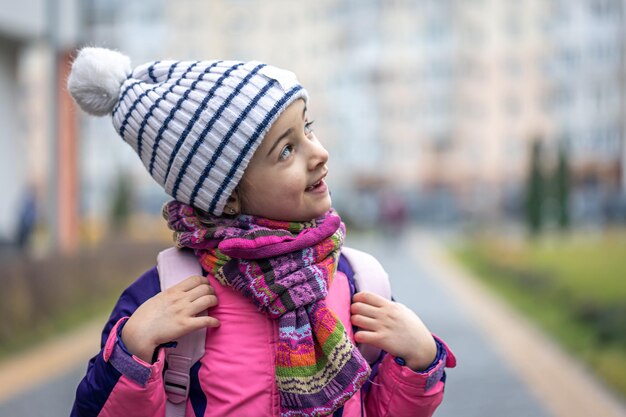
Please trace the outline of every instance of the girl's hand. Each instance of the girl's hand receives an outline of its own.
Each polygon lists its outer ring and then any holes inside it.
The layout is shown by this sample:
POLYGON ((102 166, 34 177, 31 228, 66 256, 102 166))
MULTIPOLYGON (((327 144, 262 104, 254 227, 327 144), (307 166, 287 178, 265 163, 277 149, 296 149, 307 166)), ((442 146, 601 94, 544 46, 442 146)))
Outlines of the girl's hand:
POLYGON ((360 292, 354 295, 351 307, 351 323, 361 329, 355 333, 355 341, 359 343, 366 343, 377 347, 397 357, 402 357, 406 362, 407 366, 416 371, 422 371, 432 364, 437 354, 437 346, 431 333, 415 313, 402 304, 388 300, 376 294, 367 292, 360 292))
POLYGON ((202 312, 217 305, 218 301, 213 288, 209 284, 207 278, 200 276, 192 276, 147 300, 141 305, 137 309, 128 320, 122 330, 122 339, 130 353, 151 364, 154 351, 160 344, 173 341, 184 335, 201 328, 216 327, 220 324, 216 318, 209 316, 197 316, 202 312))

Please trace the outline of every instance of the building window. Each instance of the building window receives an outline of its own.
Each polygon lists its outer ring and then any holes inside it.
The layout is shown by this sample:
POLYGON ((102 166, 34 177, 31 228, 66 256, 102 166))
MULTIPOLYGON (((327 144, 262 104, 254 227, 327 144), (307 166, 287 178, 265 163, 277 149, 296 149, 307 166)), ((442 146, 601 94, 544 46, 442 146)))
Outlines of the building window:
POLYGON ((521 112, 522 108, 521 101, 518 96, 512 94, 507 96, 505 100, 505 107, 507 112, 509 116, 514 117, 519 116, 521 112))
POLYGON ((609 18, 613 15, 617 13, 619 9, 615 7, 614 1, 608 0, 598 0, 590 2, 590 8, 592 13, 596 18, 601 19, 609 18))

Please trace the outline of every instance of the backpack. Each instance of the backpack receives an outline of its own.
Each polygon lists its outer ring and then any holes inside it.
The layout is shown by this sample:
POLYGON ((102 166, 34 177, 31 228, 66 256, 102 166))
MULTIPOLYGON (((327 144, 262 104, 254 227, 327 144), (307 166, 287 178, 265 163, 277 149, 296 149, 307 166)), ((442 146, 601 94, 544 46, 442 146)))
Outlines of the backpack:
MULTIPOLYGON (((199 329, 180 338, 176 342, 176 346, 166 348, 165 360, 168 365, 163 377, 165 390, 167 398, 166 407, 166 417, 185 417, 186 403, 189 393, 191 367, 204 355, 206 329, 199 329)), ((356 291, 367 291, 375 293, 387 299, 391 299, 391 290, 388 275, 375 257, 359 250, 343 246, 341 254, 348 262, 349 269, 343 271, 349 279, 353 279, 356 291)), ((160 252, 157 257, 157 267, 162 291, 193 275, 203 275, 201 267, 192 251, 172 247, 160 252)), ((357 345, 363 356, 371 365, 380 357, 381 350, 371 345, 361 344, 357 345)))

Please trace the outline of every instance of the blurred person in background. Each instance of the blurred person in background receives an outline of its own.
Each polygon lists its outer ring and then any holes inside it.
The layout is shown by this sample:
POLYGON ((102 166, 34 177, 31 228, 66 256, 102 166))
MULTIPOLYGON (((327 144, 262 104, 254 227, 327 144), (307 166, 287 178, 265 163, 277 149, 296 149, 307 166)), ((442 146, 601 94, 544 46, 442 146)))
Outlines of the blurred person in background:
POLYGON ((118 134, 133 147, 152 176, 175 199, 164 206, 163 214, 174 234, 176 247, 192 251, 205 276, 192 276, 164 290, 154 267, 124 291, 102 333, 102 349, 89 363, 87 373, 78 388, 72 416, 171 416, 172 399, 184 406, 179 415, 212 416, 381 416, 431 416, 443 399, 445 367, 455 367, 456 360, 443 341, 432 335, 416 314, 404 306, 372 292, 355 292, 353 273, 341 254, 346 229, 332 206, 326 181, 328 153, 315 136, 307 111, 308 94, 293 73, 257 62, 211 61, 153 61, 132 69, 128 58, 117 52, 99 48, 84 48, 75 59, 67 85, 82 110, 97 116, 111 115, 118 134), (183 335, 199 330, 205 333, 205 350, 197 363, 189 363, 189 375, 179 374, 174 382, 166 380, 174 365, 166 354, 183 335), (356 344, 373 346, 379 353, 369 364, 356 344))
POLYGON ((19 250, 25 250, 30 242, 37 223, 37 203, 35 187, 33 186, 29 186, 25 188, 20 207, 20 212, 15 237, 15 244, 19 250))
POLYGON ((380 222, 386 237, 390 240, 391 243, 400 243, 408 221, 408 209, 406 201, 399 193, 390 191, 391 192, 382 192, 380 198, 380 222))

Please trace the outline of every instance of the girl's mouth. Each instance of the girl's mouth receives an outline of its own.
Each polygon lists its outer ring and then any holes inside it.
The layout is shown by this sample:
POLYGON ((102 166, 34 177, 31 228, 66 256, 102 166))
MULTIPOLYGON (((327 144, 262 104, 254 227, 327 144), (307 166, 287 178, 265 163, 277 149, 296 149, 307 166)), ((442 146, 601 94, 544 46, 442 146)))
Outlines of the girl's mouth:
POLYGON ((325 179, 322 179, 310 186, 305 189, 306 192, 324 192, 327 190, 327 186, 324 180, 325 179))

